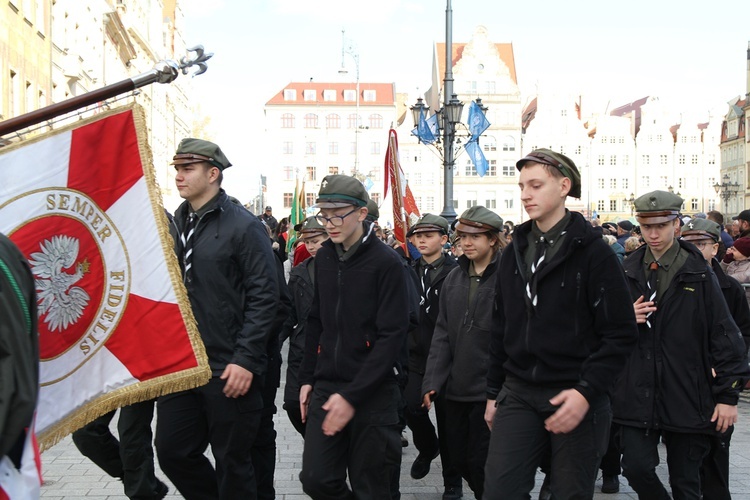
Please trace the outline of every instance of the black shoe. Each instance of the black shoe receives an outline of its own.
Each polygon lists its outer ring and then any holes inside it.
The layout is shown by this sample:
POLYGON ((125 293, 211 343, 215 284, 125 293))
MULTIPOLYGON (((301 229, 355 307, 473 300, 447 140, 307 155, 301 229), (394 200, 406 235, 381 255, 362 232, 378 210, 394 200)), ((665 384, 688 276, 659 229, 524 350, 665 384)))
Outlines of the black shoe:
POLYGON ((442 497, 443 500, 457 500, 462 498, 462 487, 460 486, 458 487, 446 487, 442 497))
POLYGON ((167 493, 168 495, 169 490, 168 486, 163 482, 157 479, 158 482, 157 489, 153 497, 154 500, 161 500, 166 497, 167 493))
POLYGON ((551 489, 550 484, 549 474, 547 474, 542 484, 539 495, 538 500, 552 500, 552 493, 551 489))
POLYGON ((403 433, 401 435, 401 444, 402 448, 408 447, 409 443, 407 438, 405 437, 403 433))
POLYGON ((620 489, 620 484, 618 474, 613 476, 603 476, 601 491, 603 493, 618 493, 620 489))
POLYGON ((437 449, 435 453, 431 455, 426 455, 422 453, 419 453, 412 465, 411 469, 410 474, 413 479, 422 479, 429 473, 431 465, 431 461, 435 459, 439 454, 439 449, 437 449))

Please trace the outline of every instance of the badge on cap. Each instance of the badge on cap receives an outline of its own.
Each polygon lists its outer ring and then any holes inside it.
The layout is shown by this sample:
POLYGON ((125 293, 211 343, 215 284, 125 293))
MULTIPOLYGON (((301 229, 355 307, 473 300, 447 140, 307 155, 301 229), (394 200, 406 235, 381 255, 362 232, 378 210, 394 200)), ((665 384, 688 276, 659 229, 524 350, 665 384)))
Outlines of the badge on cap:
POLYGON ((328 183, 328 182, 329 181, 325 180, 321 183, 321 187, 325 189, 328 183))

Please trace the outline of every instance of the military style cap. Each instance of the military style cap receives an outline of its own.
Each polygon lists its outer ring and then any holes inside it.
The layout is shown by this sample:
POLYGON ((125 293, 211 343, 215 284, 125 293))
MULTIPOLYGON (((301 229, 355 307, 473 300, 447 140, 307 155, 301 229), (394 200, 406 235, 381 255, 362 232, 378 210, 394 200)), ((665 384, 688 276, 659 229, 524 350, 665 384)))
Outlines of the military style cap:
POLYGON ((424 214, 409 230, 407 233, 407 238, 417 233, 426 232, 438 232, 446 235, 448 234, 449 226, 447 220, 440 216, 431 214, 424 214))
POLYGON ((207 162, 223 171, 223 170, 232 166, 228 159, 217 145, 209 141, 193 138, 185 138, 180 143, 173 159, 172 165, 182 165, 203 162, 207 162))
POLYGON ((328 175, 323 179, 314 208, 339 208, 349 206, 365 207, 370 198, 364 187, 360 181, 353 177, 345 175, 328 175))
POLYGON ((327 233, 325 229, 319 222, 316 217, 312 216, 307 218, 302 222, 295 225, 294 230, 299 233, 301 238, 303 239, 319 235, 320 234, 327 233))
POLYGON ((474 206, 465 211, 456 222, 455 226, 455 230, 460 232, 477 234, 487 232, 501 232, 503 229, 503 219, 492 211, 482 206, 474 206))
POLYGON ((635 200, 634 205, 636 213, 636 218, 639 224, 658 224, 670 221, 678 217, 682 205, 684 201, 681 197, 673 193, 657 190, 641 196, 635 200))
POLYGON ((377 222, 379 218, 379 209, 377 204, 374 200, 370 199, 367 203, 366 208, 367 206, 368 212, 365 220, 372 222, 377 222))
POLYGON ((681 235, 683 240, 691 241, 711 238, 714 242, 720 241, 721 226, 717 223, 707 219, 697 218, 693 218, 684 225, 681 230, 681 235))
POLYGON ((541 148, 533 151, 516 163, 516 167, 520 171, 527 162, 534 162, 551 166, 556 168, 566 177, 571 180, 571 187, 568 196, 576 198, 581 198, 581 176, 579 171, 573 161, 564 155, 545 148, 541 148))
POLYGON ((741 212, 736 216, 732 217, 732 220, 743 220, 749 222, 750 222, 750 210, 744 210, 741 212))

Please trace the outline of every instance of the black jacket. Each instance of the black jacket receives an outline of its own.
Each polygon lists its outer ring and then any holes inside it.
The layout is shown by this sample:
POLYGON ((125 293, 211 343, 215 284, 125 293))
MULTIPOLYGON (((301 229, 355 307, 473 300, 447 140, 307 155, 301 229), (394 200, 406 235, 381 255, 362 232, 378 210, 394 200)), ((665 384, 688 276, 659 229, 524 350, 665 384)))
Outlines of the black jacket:
POLYGON ((409 370, 424 375, 431 343, 440 308, 440 292, 446 276, 457 266, 457 262, 452 256, 446 255, 444 259, 444 263, 431 284, 428 296, 423 296, 420 276, 422 272, 419 259, 411 263, 412 270, 411 275, 414 281, 415 287, 419 292, 420 296, 419 319, 417 327, 409 332, 408 346, 409 350, 409 370))
MULTIPOLYGON (((660 428, 680 432, 714 432, 715 425, 710 419, 717 403, 736 405, 743 378, 747 376, 748 369, 744 342, 737 326, 731 317, 715 275, 707 265, 702 255, 693 245, 680 240, 681 251, 688 252, 687 261, 678 271, 658 304, 658 310, 652 315, 653 331, 645 324, 639 324, 638 344, 617 382, 613 402, 614 419, 619 423, 642 428, 660 428), (712 377, 712 367, 716 372, 716 377, 712 377)), ((647 246, 643 246, 626 259, 624 267, 630 290, 630 304, 634 302, 647 291, 643 262, 647 246)))
POLYGON ((355 253, 346 260, 339 260, 333 241, 327 240, 318 251, 315 260, 315 292, 306 327, 305 352, 299 375, 299 383, 313 385, 318 380, 340 383, 339 394, 356 408, 387 380, 396 381, 394 371, 404 346, 409 325, 409 298, 406 262, 375 236, 371 225, 364 223, 365 235, 355 253))
POLYGON ((422 385, 422 394, 434 391, 450 400, 468 402, 483 402, 485 398, 489 340, 495 303, 495 285, 498 256, 496 255, 483 273, 472 303, 468 303, 470 284, 469 270, 470 260, 464 256, 458 258, 458 267, 451 271, 443 283, 440 296, 440 308, 430 348, 422 385))
POLYGON ((589 401, 608 393, 634 346, 636 338, 635 315, 618 259, 602 238, 578 212, 572 212, 566 235, 554 256, 537 269, 537 305, 534 309, 526 302, 526 272, 523 254, 528 245, 527 236, 531 229, 532 220, 515 228, 513 242, 505 250, 500 261, 497 283, 497 317, 492 330, 487 392, 488 399, 495 399, 507 375, 529 383, 547 387, 576 388, 589 401))
POLYGON ((739 281, 724 273, 717 259, 712 259, 711 265, 716 277, 732 317, 740 330, 742 336, 745 343, 746 351, 750 348, 750 307, 747 301, 746 294, 743 287, 739 281))
POLYGON ((309 312, 312 305, 314 292, 312 279, 309 272, 311 263, 315 261, 311 257, 291 269, 288 286, 292 304, 290 317, 285 324, 280 339, 281 344, 288 338, 289 344, 284 398, 284 402, 298 402, 300 385, 297 376, 304 356, 305 336, 305 328, 309 312))
POLYGON ((39 355, 37 321, 37 304, 34 281, 28 262, 19 249, 5 235, 0 235, 0 458, 8 454, 18 468, 26 429, 30 425, 36 406, 39 387, 39 355))
MULTIPOLYGON (((193 238, 192 279, 184 281, 213 375, 219 376, 228 364, 236 364, 258 375, 265 373, 267 362, 267 344, 277 312, 279 296, 275 259, 265 230, 259 220, 243 207, 231 202, 223 190, 213 206, 196 224, 193 238)), ((175 242, 175 249, 184 276, 182 257, 183 251, 180 235, 184 230, 189 211, 189 204, 185 202, 176 210, 170 230, 175 242)))

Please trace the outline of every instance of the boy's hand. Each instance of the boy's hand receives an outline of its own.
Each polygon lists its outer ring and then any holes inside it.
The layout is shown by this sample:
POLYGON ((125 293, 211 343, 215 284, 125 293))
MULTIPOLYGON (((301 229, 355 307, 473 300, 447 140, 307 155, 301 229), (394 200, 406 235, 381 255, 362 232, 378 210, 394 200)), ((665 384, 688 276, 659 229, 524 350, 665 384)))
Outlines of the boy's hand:
POLYGON ((313 387, 309 384, 305 384, 300 387, 300 393, 299 397, 300 405, 301 420, 304 424, 307 419, 307 414, 310 402, 313 387))
POLYGON ((330 396, 326 402, 321 408, 328 412, 322 424, 322 430, 326 436, 332 436, 341 431, 353 417, 355 413, 354 407, 344 398, 337 393, 330 396))
POLYGON ((657 310, 653 302, 644 302, 644 296, 642 295, 636 300, 637 301, 633 304, 637 323, 640 324, 646 323, 647 317, 648 314, 657 310))
POLYGON ((228 397, 237 398, 246 394, 251 386, 253 379, 253 373, 238 365, 229 363, 220 377, 221 380, 227 380, 222 392, 228 397))
POLYGON ((724 433, 728 428, 736 423, 738 419, 738 413, 737 406, 717 403, 710 422, 716 422, 716 430, 721 433, 724 433))
POLYGON ((491 432, 492 430, 494 417, 496 412, 496 400, 492 400, 488 399, 486 404, 486 408, 484 416, 484 419, 491 432))
POLYGON ((561 392, 550 400, 551 404, 559 407, 552 416, 545 420, 545 429, 550 432, 557 434, 570 432, 576 428, 584 418, 590 407, 589 403, 581 393, 574 389, 569 389, 561 392))
POLYGON ((422 407, 426 408, 429 411, 431 407, 431 402, 436 393, 433 389, 427 393, 423 396, 423 400, 422 407))

